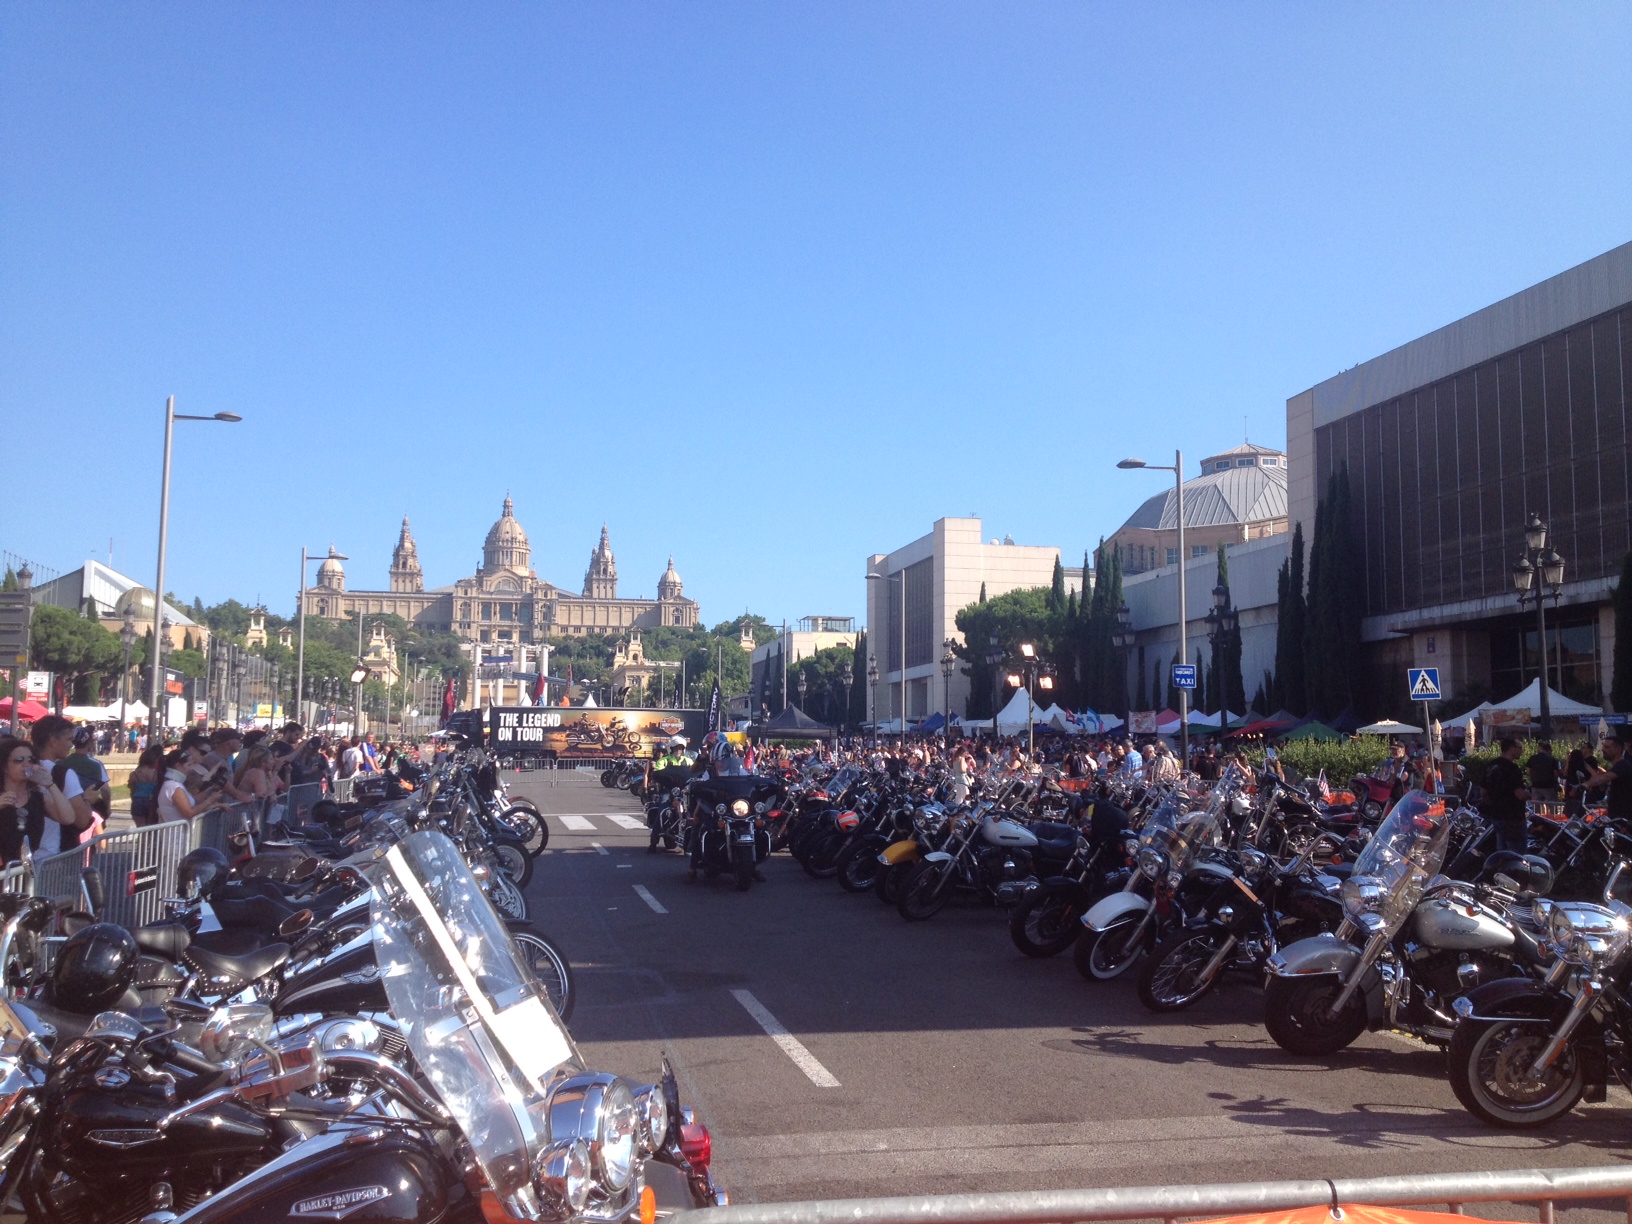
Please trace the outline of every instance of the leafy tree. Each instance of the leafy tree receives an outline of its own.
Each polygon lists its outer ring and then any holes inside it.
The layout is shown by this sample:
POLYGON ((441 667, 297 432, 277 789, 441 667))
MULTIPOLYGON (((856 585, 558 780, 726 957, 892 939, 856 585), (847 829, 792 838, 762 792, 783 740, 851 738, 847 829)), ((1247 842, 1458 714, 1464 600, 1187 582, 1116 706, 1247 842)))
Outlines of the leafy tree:
MULTIPOLYGON (((1222 711, 1240 713, 1246 708, 1242 670, 1242 650, 1240 625, 1238 619, 1228 632, 1218 634, 1214 647, 1212 665, 1208 680, 1208 690, 1212 703, 1222 711)), ((1228 586, 1227 546, 1221 542, 1217 556, 1217 585, 1228 586)))
POLYGON ((1203 712, 1208 712, 1209 696, 1206 685, 1202 650, 1199 644, 1196 651, 1195 665, 1196 687, 1193 694, 1192 709, 1203 712))
POLYGON ((1054 563, 1047 602, 1048 611, 1061 612, 1065 611, 1066 596, 1063 565, 1057 553, 1054 563))
POLYGON ((19 583, 13 568, 8 564, 5 570, 3 581, 0 581, 0 591, 13 592, 19 590, 19 583))
POLYGON ((202 652, 189 647, 171 651, 168 666, 191 678, 200 678, 206 674, 206 659, 202 652))
POLYGON ((1612 672, 1611 703, 1615 711, 1632 711, 1632 551, 1623 559, 1623 570, 1613 599, 1615 644, 1612 672))
POLYGON ((68 689, 76 688, 82 679, 96 673, 116 671, 123 663, 123 649, 116 634, 104 629, 98 622, 80 617, 68 610, 50 605, 39 605, 34 608, 30 631, 31 660, 34 667, 56 673, 68 689))
POLYGON ((854 668, 854 652, 848 645, 837 645, 822 649, 788 666, 788 691, 790 703, 799 705, 798 684, 801 674, 806 679, 807 691, 802 708, 804 713, 817 720, 832 725, 840 724, 844 715, 844 691, 839 678, 847 664, 854 668))
POLYGON ((956 614, 955 623, 964 639, 953 651, 965 664, 963 671, 971 680, 971 696, 968 706, 968 718, 992 718, 999 671, 985 661, 994 641, 1005 661, 1019 657, 1019 644, 1030 641, 1045 658, 1055 657, 1064 623, 1063 613, 1053 613, 1048 609, 1049 587, 1020 588, 965 607, 956 614))
POLYGON ((1294 525, 1288 556, 1282 564, 1277 580, 1277 627, 1273 686, 1265 696, 1273 705, 1301 716, 1309 711, 1306 687, 1306 652, 1305 647, 1307 610, 1304 586, 1304 547, 1302 522, 1294 525))

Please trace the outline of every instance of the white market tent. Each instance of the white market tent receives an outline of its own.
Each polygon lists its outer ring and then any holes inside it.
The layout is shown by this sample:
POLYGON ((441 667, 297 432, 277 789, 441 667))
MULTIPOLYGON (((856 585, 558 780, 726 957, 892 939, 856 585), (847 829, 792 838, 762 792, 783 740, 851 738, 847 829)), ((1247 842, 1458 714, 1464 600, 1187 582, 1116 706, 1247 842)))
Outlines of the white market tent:
POLYGON ((1449 727, 1454 724, 1464 728, 1471 718, 1476 720, 1483 711, 1494 708, 1491 702, 1487 700, 1467 711, 1456 716, 1441 719, 1442 726, 1449 727))
POLYGON ((1231 725, 1242 725, 1247 721, 1245 715, 1223 711, 1211 715, 1192 712, 1188 719, 1189 725, 1193 727, 1199 726, 1217 729, 1220 725, 1220 717, 1226 717, 1231 725))
POLYGON ((998 713, 995 719, 997 733, 1004 736, 1024 734, 1030 726, 1034 715, 1040 714, 1040 708, 1031 701, 1027 692, 1022 689, 1017 691, 1003 710, 998 713))
POLYGON ((1394 720, 1385 719, 1378 722, 1358 728, 1358 734, 1379 735, 1420 735, 1424 733, 1421 728, 1405 724, 1394 720))
MULTIPOLYGON (((1603 714, 1599 707, 1575 701, 1548 687, 1550 714, 1555 717, 1597 718, 1603 714)), ((1528 709, 1533 717, 1539 715, 1540 705, 1540 681, 1539 676, 1519 693, 1503 702, 1495 703, 1486 708, 1509 711, 1528 709)))

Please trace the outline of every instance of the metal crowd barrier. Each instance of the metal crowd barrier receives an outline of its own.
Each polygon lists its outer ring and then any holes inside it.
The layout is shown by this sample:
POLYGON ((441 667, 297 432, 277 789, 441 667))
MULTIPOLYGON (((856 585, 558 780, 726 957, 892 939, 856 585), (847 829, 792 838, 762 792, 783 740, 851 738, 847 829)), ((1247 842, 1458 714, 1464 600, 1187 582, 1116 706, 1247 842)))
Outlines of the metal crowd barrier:
MULTIPOLYGON (((290 787, 284 800, 283 813, 283 822, 290 827, 300 827, 309 823, 311 810, 322 797, 322 782, 313 782, 290 787)), ((276 802, 274 800, 274 810, 268 813, 269 817, 275 816, 276 802)))
POLYGON ((1453 1215, 1472 1203, 1535 1204, 1541 1224, 1553 1224, 1555 1203, 1577 1200, 1621 1200, 1632 1222, 1632 1166, 1589 1167, 1289 1181, 868 1198, 757 1204, 705 1209, 688 1216, 688 1224, 1085 1224, 1091 1221, 1161 1220, 1168 1224, 1185 1218, 1278 1212, 1310 1207, 1373 1206, 1446 1206, 1453 1215))
POLYGON ((11 894, 29 893, 32 886, 32 878, 26 866, 21 863, 15 863, 0 871, 0 892, 11 894))
POLYGON ((248 829, 258 841, 263 831, 262 820, 267 808, 267 800, 255 799, 212 810, 197 817, 191 822, 195 828, 191 848, 210 847, 220 850, 231 858, 235 854, 229 838, 243 831, 248 820, 248 829))
POLYGON ((33 861, 34 895, 65 901, 79 901, 81 894, 81 871, 95 866, 102 878, 107 898, 100 918, 131 928, 162 920, 164 916, 163 898, 176 896, 176 874, 179 861, 196 845, 196 822, 172 822, 101 835, 70 850, 33 861))
POLYGON ((348 803, 352 801, 354 788, 356 780, 354 776, 349 778, 335 778, 333 785, 333 800, 338 803, 348 803))

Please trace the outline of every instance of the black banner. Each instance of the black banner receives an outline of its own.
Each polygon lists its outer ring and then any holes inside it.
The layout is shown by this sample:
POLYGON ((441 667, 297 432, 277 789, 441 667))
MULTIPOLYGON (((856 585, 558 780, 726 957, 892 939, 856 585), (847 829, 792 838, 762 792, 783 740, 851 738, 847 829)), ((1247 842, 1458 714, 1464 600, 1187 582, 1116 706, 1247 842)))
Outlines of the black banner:
POLYGON ((683 736, 695 745, 707 731, 705 711, 644 708, 492 707, 487 710, 486 743, 499 754, 569 758, 574 757, 648 759, 673 736, 683 736))

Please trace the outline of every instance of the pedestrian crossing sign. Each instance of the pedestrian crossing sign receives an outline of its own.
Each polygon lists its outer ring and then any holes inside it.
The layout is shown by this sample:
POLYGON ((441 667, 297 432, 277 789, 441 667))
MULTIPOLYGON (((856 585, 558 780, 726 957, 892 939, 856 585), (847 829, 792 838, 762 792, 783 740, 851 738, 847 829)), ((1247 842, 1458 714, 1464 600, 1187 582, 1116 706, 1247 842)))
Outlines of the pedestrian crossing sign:
POLYGON ((1441 699, 1440 683, 1437 668, 1410 668, 1408 674, 1411 701, 1436 701, 1441 699))

